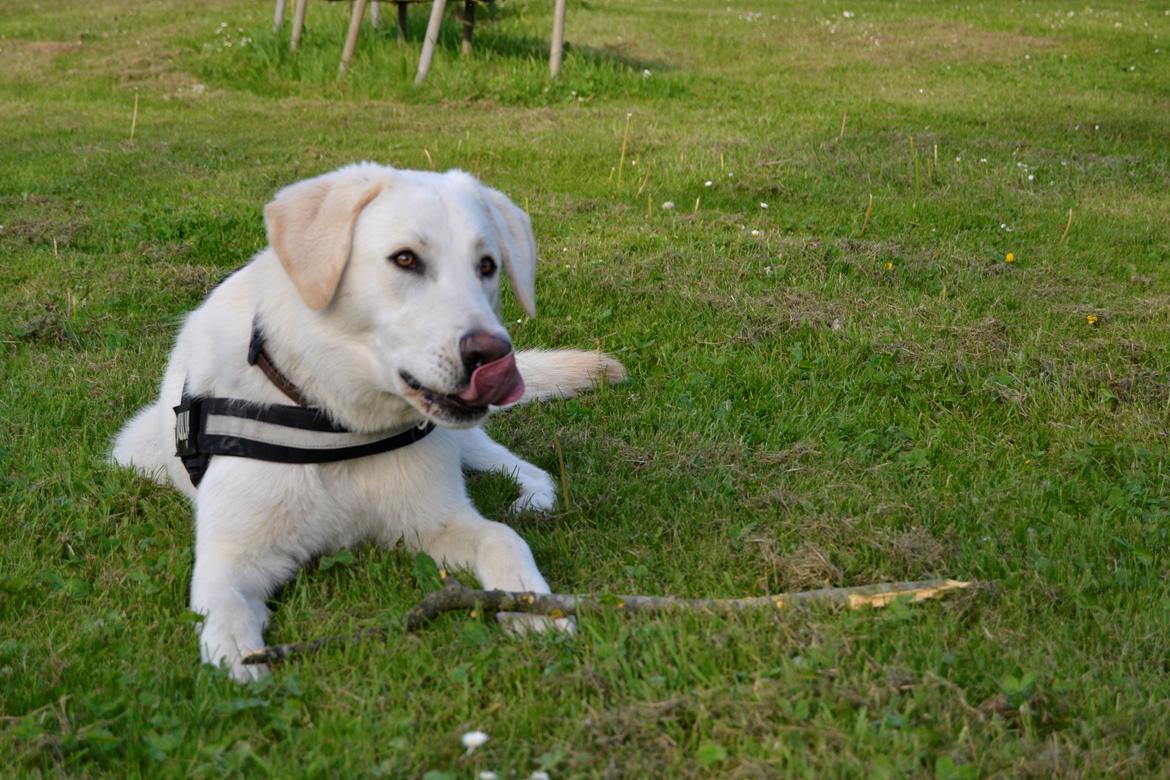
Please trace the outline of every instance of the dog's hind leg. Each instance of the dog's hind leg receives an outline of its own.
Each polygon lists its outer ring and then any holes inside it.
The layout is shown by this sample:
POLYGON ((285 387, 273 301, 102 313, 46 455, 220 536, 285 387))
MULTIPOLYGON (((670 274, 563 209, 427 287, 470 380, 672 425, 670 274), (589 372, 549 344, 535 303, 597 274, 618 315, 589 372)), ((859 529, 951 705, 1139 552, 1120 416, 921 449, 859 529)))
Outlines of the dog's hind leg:
POLYGON ((547 511, 555 508, 557 499, 555 482, 547 472, 515 455, 503 446, 492 440, 484 430, 477 428, 462 432, 460 440, 462 466, 468 469, 478 471, 499 471, 512 476, 520 486, 521 494, 511 507, 512 513, 524 510, 547 511))

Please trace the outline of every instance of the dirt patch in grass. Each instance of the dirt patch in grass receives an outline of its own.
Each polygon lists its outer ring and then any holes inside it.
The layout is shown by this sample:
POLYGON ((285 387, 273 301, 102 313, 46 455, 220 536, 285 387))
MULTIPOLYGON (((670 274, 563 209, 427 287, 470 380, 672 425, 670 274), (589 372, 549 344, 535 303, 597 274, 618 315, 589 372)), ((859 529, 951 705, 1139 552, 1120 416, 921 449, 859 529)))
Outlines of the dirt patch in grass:
MULTIPOLYGON (((1103 336, 1085 341, 1058 342, 1051 355, 1035 358, 1036 369, 1041 378, 1062 388, 1092 395, 1106 391, 1116 403, 1156 407, 1160 412, 1170 400, 1170 374, 1166 369, 1166 358, 1163 352, 1141 340, 1108 338, 1103 336)), ((1107 317, 1120 316, 1111 313, 1100 315, 1095 328, 1101 328, 1107 317)), ((1144 306, 1144 302, 1137 307, 1140 311, 1144 306)))
POLYGON ((889 563, 887 569, 891 577, 902 578, 917 578, 940 573, 944 571, 948 556, 948 545, 922 526, 912 526, 902 530, 884 530, 878 533, 873 540, 873 546, 880 551, 889 563))
POLYGON ((841 569, 832 563, 829 551, 815 543, 806 541, 790 554, 778 554, 775 540, 767 536, 756 536, 746 541, 753 545, 770 570, 765 586, 774 584, 776 591, 797 591, 831 586, 842 581, 841 569))
POLYGON ((954 337, 960 350, 966 355, 984 356, 989 355, 1001 355, 1008 350, 1009 342, 1007 328, 1003 322, 993 317, 988 317, 968 325, 943 327, 942 331, 954 337))
POLYGON ((26 78, 42 76, 58 56, 81 51, 83 43, 79 40, 71 41, 31 41, 5 40, 0 48, 0 72, 6 73, 6 80, 20 80, 26 78))
POLYGON ((123 253, 123 263, 110 269, 106 277, 106 283, 118 289, 139 288, 148 296, 164 287, 170 290, 180 290, 197 297, 195 304, 233 272, 216 265, 183 264, 171 262, 188 253, 182 244, 162 244, 144 243, 134 253, 123 253), (144 258, 154 261, 162 261, 157 265, 142 262, 144 258))
POLYGON ((1170 398, 1170 382, 1165 371, 1147 370, 1138 371, 1132 374, 1112 379, 1106 383, 1111 393, 1120 401, 1124 403, 1138 403, 1164 405, 1170 398))
POLYGON ((72 312, 55 301, 44 301, 30 306, 16 316, 10 331, 10 337, 17 341, 28 343, 58 346, 76 345, 79 340, 79 334, 72 322, 72 312))
POLYGON ((953 544, 919 525, 902 528, 881 527, 862 517, 834 517, 814 515, 795 518, 795 527, 782 536, 798 538, 799 545, 785 553, 781 535, 767 531, 760 531, 745 539, 746 551, 761 562, 765 573, 758 586, 764 592, 780 592, 892 580, 916 579, 945 573, 953 544))
POLYGON ((69 246, 77 235, 84 227, 84 222, 78 219, 67 219, 40 217, 25 217, 15 219, 3 226, 3 236, 17 239, 31 245, 53 245, 55 240, 58 249, 69 246))
POLYGON ((768 295, 752 297, 742 303, 744 318, 749 320, 736 331, 734 339, 741 342, 754 343, 767 340, 779 332, 788 331, 805 326, 841 330, 844 314, 841 307, 805 292, 785 290, 768 295))
POLYGON ((988 62, 1008 60, 1056 47, 1057 40, 1014 32, 981 29, 969 24, 934 21, 918 17, 904 25, 865 28, 857 39, 863 44, 861 59, 876 64, 919 62, 932 64, 988 62))
MULTIPOLYGON (((731 292, 714 284, 683 287, 675 294, 690 303, 721 312, 729 318, 740 322, 729 338, 733 342, 751 344, 766 341, 777 334, 804 327, 823 328, 839 330, 844 326, 848 306, 833 302, 809 292, 785 288, 754 294, 739 291, 731 292)), ((763 273, 770 273, 772 267, 764 267, 763 273)))
MULTIPOLYGON (((656 701, 644 701, 590 712, 581 722, 583 746, 593 752, 622 757, 610 763, 606 778, 660 776, 662 767, 671 766, 674 777, 770 777, 776 775, 776 763, 755 759, 748 750, 736 750, 735 745, 767 743, 784 744, 792 749, 831 753, 851 751, 847 732, 809 721, 808 714, 815 708, 809 700, 796 701, 780 682, 759 678, 750 684, 680 694, 656 701), (725 755, 696 759, 701 743, 712 743, 726 747, 725 755), (680 753, 687 757, 679 764, 680 753)), ((867 702, 889 698, 889 694, 878 689, 856 690, 836 679, 833 669, 811 674, 808 682, 838 701, 845 699, 867 702)))

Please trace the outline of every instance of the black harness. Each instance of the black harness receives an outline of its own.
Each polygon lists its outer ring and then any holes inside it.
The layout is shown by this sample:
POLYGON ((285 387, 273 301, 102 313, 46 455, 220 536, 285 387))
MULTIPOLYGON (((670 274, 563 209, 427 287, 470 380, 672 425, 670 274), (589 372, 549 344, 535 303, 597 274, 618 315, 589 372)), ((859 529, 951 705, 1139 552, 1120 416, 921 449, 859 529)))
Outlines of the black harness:
POLYGON ((275 368, 263 348, 263 335, 255 324, 247 362, 259 366, 274 384, 300 405, 266 404, 240 399, 190 396, 184 391, 180 404, 174 408, 176 415, 176 451, 195 486, 199 484, 213 455, 225 455, 279 463, 312 464, 340 461, 382 453, 408 446, 427 436, 436 427, 432 421, 389 432, 356 433, 336 424, 321 410, 306 404, 298 388, 275 368))

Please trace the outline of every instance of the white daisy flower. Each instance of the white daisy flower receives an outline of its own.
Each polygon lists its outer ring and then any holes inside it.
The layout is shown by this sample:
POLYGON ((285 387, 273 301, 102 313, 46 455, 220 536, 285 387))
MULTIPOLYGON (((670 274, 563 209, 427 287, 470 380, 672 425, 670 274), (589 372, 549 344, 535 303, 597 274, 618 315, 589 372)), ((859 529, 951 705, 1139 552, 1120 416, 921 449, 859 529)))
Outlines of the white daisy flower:
POLYGON ((473 752, 484 744, 489 740, 489 736, 485 733, 479 730, 475 730, 462 735, 461 741, 468 754, 473 752))

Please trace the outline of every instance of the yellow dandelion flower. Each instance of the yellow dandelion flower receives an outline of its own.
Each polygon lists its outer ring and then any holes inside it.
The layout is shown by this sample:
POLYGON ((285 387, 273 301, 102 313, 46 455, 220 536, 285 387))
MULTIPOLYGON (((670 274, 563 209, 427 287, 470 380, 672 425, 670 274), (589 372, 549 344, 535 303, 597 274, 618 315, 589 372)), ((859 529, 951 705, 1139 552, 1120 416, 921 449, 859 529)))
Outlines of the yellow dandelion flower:
POLYGON ((1087 324, 1091 326, 1095 325, 1098 321, 1097 315, 1093 314, 1089 314, 1086 317, 1087 324))
POLYGON ((1013 263, 1015 260, 1015 256, 1013 252, 1007 252, 1005 258, 1005 263, 1013 263))
POLYGON ((892 262, 888 261, 886 262, 885 267, 887 271, 891 271, 894 269, 894 265, 892 262))

